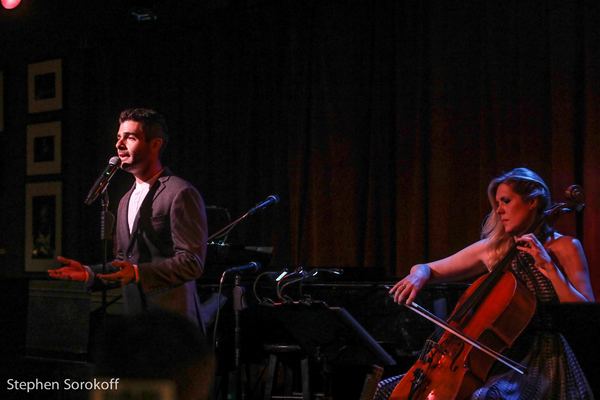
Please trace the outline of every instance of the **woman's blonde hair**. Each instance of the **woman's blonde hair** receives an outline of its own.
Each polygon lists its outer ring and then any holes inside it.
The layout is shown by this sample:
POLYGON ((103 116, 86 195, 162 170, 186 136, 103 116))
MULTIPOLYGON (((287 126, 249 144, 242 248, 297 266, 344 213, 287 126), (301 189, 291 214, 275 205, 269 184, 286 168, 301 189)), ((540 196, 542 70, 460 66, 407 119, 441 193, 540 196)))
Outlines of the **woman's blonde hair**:
MULTIPOLYGON (((499 185, 503 183, 509 185, 514 192, 521 196, 524 201, 531 201, 538 198, 537 209, 538 217, 542 215, 544 211, 550 207, 551 203, 551 198, 550 191, 547 185, 541 177, 531 170, 527 168, 520 167, 507 172, 495 178, 489 183, 487 193, 492 209, 486 218, 482 228, 481 237, 487 239, 489 243, 489 255, 488 268, 492 268, 495 263, 499 261, 512 245, 512 236, 505 231, 500 217, 496 211, 498 205, 496 201, 496 193, 499 185)), ((549 232, 549 227, 545 224, 541 230, 546 236, 549 232)))

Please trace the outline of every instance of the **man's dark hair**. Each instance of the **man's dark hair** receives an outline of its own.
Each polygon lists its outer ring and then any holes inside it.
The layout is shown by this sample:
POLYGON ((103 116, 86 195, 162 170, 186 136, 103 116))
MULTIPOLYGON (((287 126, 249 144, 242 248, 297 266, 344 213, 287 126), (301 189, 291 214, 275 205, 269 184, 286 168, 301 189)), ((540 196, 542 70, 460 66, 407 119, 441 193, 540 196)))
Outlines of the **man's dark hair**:
POLYGON ((160 152, 162 154, 168 142, 168 130, 166 121, 163 115, 152 109, 140 108, 130 108, 121 112, 119 118, 119 125, 126 121, 135 121, 141 123, 143 127, 146 141, 148 142, 155 138, 161 138, 163 141, 160 152))

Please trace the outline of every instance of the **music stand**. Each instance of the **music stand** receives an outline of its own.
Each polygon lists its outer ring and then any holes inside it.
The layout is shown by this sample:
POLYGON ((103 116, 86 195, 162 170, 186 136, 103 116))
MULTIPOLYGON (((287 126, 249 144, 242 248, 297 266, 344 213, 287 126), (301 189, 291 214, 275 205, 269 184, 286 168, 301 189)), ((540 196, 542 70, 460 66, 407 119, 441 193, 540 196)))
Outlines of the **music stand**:
POLYGON ((331 307, 323 302, 314 302, 310 303, 286 303, 275 305, 262 305, 262 311, 267 319, 278 321, 281 325, 300 346, 310 358, 321 364, 324 377, 326 390, 331 391, 331 382, 327 382, 335 370, 344 367, 352 367, 393 366, 396 362, 351 315, 346 309, 339 307, 331 307))

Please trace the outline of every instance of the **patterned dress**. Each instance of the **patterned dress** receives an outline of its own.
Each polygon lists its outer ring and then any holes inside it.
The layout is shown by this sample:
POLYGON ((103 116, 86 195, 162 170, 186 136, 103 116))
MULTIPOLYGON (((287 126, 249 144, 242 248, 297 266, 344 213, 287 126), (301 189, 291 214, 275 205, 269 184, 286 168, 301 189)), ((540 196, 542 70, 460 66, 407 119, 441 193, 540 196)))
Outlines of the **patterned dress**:
MULTIPOLYGON (((528 367, 528 374, 521 375, 496 363, 485 386, 481 387, 473 393, 471 400, 594 400, 593 394, 582 370, 564 336, 552 330, 551 314, 546 311, 548 306, 559 303, 558 297, 550 281, 534 266, 533 258, 524 253, 520 253, 520 266, 515 257, 511 265, 513 272, 537 297, 537 308, 536 313, 526 330, 517 340, 506 355, 528 367)), ((402 376, 395 376, 380 382, 374 399, 388 399, 402 376)))

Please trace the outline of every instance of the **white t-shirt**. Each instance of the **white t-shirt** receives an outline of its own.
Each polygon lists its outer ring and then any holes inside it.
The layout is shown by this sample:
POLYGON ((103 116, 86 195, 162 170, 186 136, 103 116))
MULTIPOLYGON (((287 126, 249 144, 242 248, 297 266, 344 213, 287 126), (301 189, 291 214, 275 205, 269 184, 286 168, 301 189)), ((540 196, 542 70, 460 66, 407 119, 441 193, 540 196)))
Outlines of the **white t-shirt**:
POLYGON ((132 233, 132 231, 135 219, 144 200, 149 191, 152 186, 156 181, 162 172, 162 170, 147 181, 141 182, 136 182, 136 186, 130 198, 128 208, 128 222, 130 233, 132 233))

